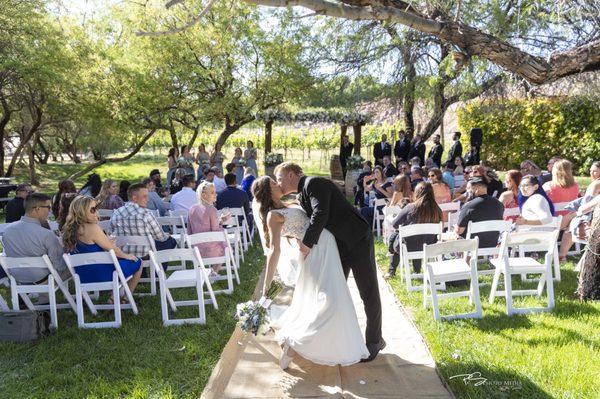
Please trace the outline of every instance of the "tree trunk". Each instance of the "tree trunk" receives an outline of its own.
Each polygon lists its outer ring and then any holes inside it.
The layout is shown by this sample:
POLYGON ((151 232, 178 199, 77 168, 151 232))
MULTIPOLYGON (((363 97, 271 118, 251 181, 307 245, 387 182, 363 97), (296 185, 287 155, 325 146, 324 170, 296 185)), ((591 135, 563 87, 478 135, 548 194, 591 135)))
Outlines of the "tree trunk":
POLYGON ((179 145, 176 133, 173 122, 174 121, 170 120, 169 130, 170 136, 172 143, 172 145, 173 147, 178 149, 179 151, 179 145))
POLYGON ((131 158, 139 152, 144 145, 152 136, 156 131, 156 129, 152 129, 133 149, 128 155, 122 157, 112 158, 104 158, 89 165, 80 171, 73 174, 68 179, 74 180, 86 174, 92 170, 104 164, 109 163, 116 163, 125 161, 131 158))
POLYGON ((274 121, 270 120, 265 123, 265 144, 264 148, 265 156, 270 153, 272 152, 272 130, 273 122, 274 121))
POLYGON ((29 183, 32 185, 39 185, 39 182, 36 175, 35 166, 35 159, 34 154, 33 145, 30 141, 27 146, 28 158, 28 165, 29 183))
POLYGON ((32 125, 25 135, 22 138, 14 153, 6 172, 6 176, 12 176, 13 171, 17 161, 22 152, 25 147, 30 141, 41 125, 42 121, 42 116, 43 114, 40 108, 36 108, 35 113, 33 116, 33 121, 32 125))
POLYGON ((199 134, 200 128, 200 126, 195 126, 194 128, 194 132, 189 142, 188 147, 191 150, 194 146, 196 141, 199 134))
POLYGON ((11 115, 11 111, 6 100, 2 97, 0 100, 3 110, 2 117, 0 120, 0 176, 4 176, 5 147, 5 142, 4 144, 5 136, 5 130, 7 125, 10 120, 11 115))
POLYGON ((353 126, 354 138, 354 155, 360 155, 361 151, 361 144, 362 136, 361 138, 362 130, 362 125, 358 124, 353 126))
POLYGON ((600 300, 600 203, 595 207, 594 211, 587 248, 585 250, 585 258, 580 273, 578 289, 578 293, 581 300, 600 300))
POLYGON ((406 131, 410 134, 414 134, 414 111, 415 101, 416 79, 416 71, 413 60, 411 48, 410 44, 406 44, 401 46, 402 57, 405 70, 405 81, 403 93, 403 118, 406 131))

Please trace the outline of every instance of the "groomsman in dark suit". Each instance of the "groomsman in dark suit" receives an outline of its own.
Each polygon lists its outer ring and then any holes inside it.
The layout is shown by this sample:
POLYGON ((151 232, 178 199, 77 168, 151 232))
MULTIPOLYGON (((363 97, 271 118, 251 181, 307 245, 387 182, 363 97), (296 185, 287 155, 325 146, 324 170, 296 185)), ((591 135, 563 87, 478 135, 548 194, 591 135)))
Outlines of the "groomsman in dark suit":
POLYGON ((411 145, 410 138, 403 129, 399 133, 399 140, 396 141, 394 148, 394 153, 396 161, 400 160, 408 162, 409 158, 408 157, 410 150, 411 145))
POLYGON ((425 162, 425 146, 422 140, 422 136, 420 134, 416 134, 418 135, 415 135, 411 149, 409 153, 409 159, 412 159, 414 157, 419 157, 421 166, 424 166, 425 162))
POLYGON ((374 145, 374 149, 373 153, 376 165, 379 165, 383 167, 383 157, 387 155, 391 157, 392 150, 391 146, 387 141, 387 135, 383 133, 381 142, 374 145))
POLYGON ((431 158, 438 168, 442 167, 441 166, 441 162, 443 151, 443 147, 440 143, 440 136, 437 134, 433 136, 433 142, 434 144, 430 151, 427 158, 431 158))
POLYGON ((454 142, 449 151, 447 161, 454 163, 456 157, 462 157, 462 145, 460 141, 461 133, 459 132, 455 132, 453 136, 453 138, 454 142))
POLYGON ((345 179, 347 168, 347 158, 351 156, 352 155, 353 147, 353 143, 349 142, 349 139, 347 135, 342 136, 342 141, 340 149, 340 161, 342 168, 344 179, 345 179))

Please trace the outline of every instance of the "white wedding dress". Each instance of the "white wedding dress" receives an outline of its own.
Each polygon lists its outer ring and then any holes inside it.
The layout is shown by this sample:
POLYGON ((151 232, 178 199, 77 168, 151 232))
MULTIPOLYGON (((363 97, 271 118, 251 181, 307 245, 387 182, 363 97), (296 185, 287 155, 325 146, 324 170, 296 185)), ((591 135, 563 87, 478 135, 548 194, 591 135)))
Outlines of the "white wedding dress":
MULTIPOLYGON (((291 305, 278 317, 271 313, 271 325, 276 331, 276 339, 281 343, 286 343, 304 358, 318 364, 329 365, 351 365, 369 356, 360 328, 349 289, 344 277, 335 237, 328 231, 324 229, 321 234, 318 243, 314 245, 306 259, 302 261, 300 253, 298 256, 299 270, 291 305)), ((285 219, 282 230, 282 241, 286 236, 302 240, 310 222, 305 212, 298 208, 285 208, 271 211, 281 213, 285 219)))

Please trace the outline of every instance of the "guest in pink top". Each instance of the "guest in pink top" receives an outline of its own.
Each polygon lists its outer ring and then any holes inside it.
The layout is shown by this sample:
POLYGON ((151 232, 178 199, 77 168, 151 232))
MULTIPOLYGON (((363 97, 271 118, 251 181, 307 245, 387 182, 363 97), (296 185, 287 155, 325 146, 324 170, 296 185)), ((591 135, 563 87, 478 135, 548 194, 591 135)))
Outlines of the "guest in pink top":
MULTIPOLYGON (((216 200, 216 190, 212 182, 203 181, 196 190, 199 202, 191 207, 188 214, 188 226, 187 230, 188 234, 193 234, 202 232, 223 231, 223 228, 217 214, 217 210, 214 204, 216 200)), ((207 258, 224 256, 226 246, 226 242, 211 242, 209 243, 202 243, 195 245, 199 250, 202 257, 207 258)), ((213 272, 218 272, 220 266, 213 264, 213 272)))
MULTIPOLYGON (((553 204, 569 202, 578 198, 579 194, 579 186, 575 181, 572 172, 572 163, 567 160, 563 159, 554 163, 552 170, 552 180, 544 184, 543 188, 553 204)), ((566 210, 556 211, 556 215, 562 215, 561 229, 563 233, 559 255, 561 261, 565 260, 568 252, 572 244, 572 238, 568 228, 571 221, 577 213, 566 210)))
MULTIPOLYGON (((437 204, 442 204, 447 203, 452 201, 452 196, 451 189, 443 179, 443 175, 440 169, 436 168, 431 168, 428 173, 428 177, 432 185, 433 189, 434 197, 437 204)), ((443 211, 443 221, 446 222, 448 221, 448 211, 443 211)))
MULTIPOLYGON (((507 171, 505 179, 505 183, 506 191, 502 192, 499 198, 500 202, 502 202, 505 208, 505 209, 518 207, 518 197, 519 187, 522 177, 522 173, 518 170, 515 169, 507 171)), ((504 217, 504 220, 514 221, 518 218, 518 214, 514 216, 510 216, 504 217)))

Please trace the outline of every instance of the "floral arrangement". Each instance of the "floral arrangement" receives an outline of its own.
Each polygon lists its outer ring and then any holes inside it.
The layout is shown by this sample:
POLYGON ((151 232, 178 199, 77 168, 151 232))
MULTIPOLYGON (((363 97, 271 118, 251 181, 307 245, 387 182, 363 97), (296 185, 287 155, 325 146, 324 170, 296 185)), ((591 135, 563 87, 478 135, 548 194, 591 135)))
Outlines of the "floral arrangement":
POLYGON ((275 166, 279 164, 283 163, 283 155, 278 153, 270 153, 266 155, 265 160, 265 166, 275 166))
POLYGON ((247 161, 243 158, 239 158, 241 159, 238 159, 237 163, 238 165, 236 166, 245 167, 247 165, 247 161))
POLYGON ((274 280, 267 291, 266 295, 262 297, 259 301, 250 301, 238 304, 236 308, 236 319, 242 331, 246 333, 250 332, 256 336, 259 332, 264 334, 268 329, 269 320, 267 311, 273 300, 283 289, 282 283, 274 280))
POLYGON ((349 170, 360 169, 365 161, 363 157, 359 155, 355 155, 348 157, 346 160, 347 169, 349 170))

